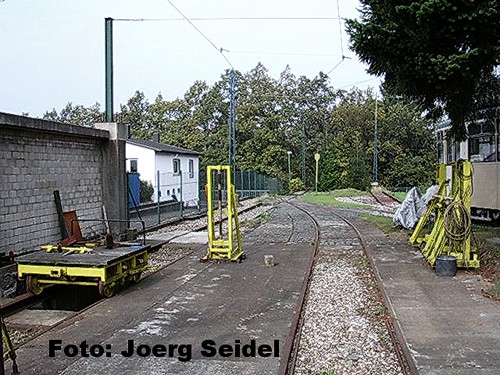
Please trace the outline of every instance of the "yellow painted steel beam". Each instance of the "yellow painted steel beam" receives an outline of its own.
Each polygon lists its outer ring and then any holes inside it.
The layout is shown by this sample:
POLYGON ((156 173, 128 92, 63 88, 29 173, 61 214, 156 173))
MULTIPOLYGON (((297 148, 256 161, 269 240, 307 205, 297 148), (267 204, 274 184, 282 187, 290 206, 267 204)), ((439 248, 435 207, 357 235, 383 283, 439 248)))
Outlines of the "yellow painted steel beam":
POLYGON ((91 277, 105 279, 106 267, 95 268, 97 267, 71 266, 40 265, 28 264, 18 264, 18 277, 24 277, 28 275, 39 275, 57 277, 65 276, 72 277, 91 277))

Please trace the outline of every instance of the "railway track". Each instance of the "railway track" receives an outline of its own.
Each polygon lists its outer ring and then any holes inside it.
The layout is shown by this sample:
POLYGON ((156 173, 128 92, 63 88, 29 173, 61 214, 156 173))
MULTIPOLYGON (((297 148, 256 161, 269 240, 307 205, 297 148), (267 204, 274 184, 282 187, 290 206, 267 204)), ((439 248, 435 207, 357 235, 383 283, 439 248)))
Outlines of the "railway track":
POLYGON ((376 194, 371 191, 370 192, 371 196, 380 204, 384 206, 385 206, 391 203, 401 203, 400 201, 391 195, 383 191, 379 193, 376 194))
MULTIPOLYGON (((71 305, 79 293, 63 294, 63 298, 57 294, 65 288, 47 288, 42 295, 37 295, 27 292, 1 305, 2 316, 7 319, 7 325, 13 337, 15 349, 72 318, 105 300, 100 298, 97 294, 87 302, 78 307, 72 308, 66 316, 51 323, 38 324, 22 323, 23 324, 11 323, 13 316, 27 310, 39 310, 40 315, 47 314, 50 310, 54 315, 58 311, 68 311, 58 307, 60 298, 67 299, 66 305, 71 305)), ((191 248, 180 248, 170 247, 168 244, 189 231, 201 231, 207 228, 206 216, 189 217, 182 221, 178 220, 171 222, 155 229, 159 232, 172 231, 181 233, 173 236, 160 247, 156 247, 149 255, 149 262, 154 268, 143 273, 142 279, 150 277, 154 274, 202 249, 206 249, 206 245, 198 246, 191 248)), ((247 213, 252 217, 252 210, 257 210, 256 216, 264 210, 258 210, 261 204, 258 200, 250 200, 241 206, 240 215, 247 213)))
MULTIPOLYGON (((384 359, 381 364, 372 358, 367 360, 363 354, 351 352, 344 358, 338 358, 338 347, 330 347, 330 350, 317 350, 323 345, 313 341, 318 341, 316 337, 311 337, 311 329, 306 328, 320 324, 325 330, 324 322, 314 321, 314 310, 321 309, 321 305, 308 309, 309 304, 313 305, 318 298, 326 304, 330 296, 315 296, 316 291, 321 288, 315 280, 325 276, 320 274, 324 268, 328 269, 328 258, 332 254, 327 254, 328 250, 321 246, 322 222, 312 214, 313 210, 293 202, 286 202, 290 205, 306 214, 313 223, 316 231, 313 241, 315 249, 311 257, 293 322, 280 366, 278 374, 283 375, 319 373, 331 373, 327 371, 355 374, 374 373, 381 373, 381 366, 388 366, 384 359), (321 358, 310 358, 315 351, 321 353, 321 358), (318 370, 317 362, 323 363, 318 370), (365 367, 363 361, 371 362, 365 367), (332 358, 327 358, 331 353, 335 353, 332 358), (313 347, 308 354, 307 348, 313 347), (314 347, 315 343, 320 346, 314 347), (309 359, 311 363, 307 363, 309 359)), ((366 241, 361 233, 353 223, 341 215, 328 210, 327 216, 336 218, 338 228, 342 222, 352 232, 362 250, 365 261, 368 266, 367 272, 372 284, 376 282, 377 286, 371 288, 370 293, 376 297, 378 313, 377 319, 384 322, 382 327, 378 326, 379 334, 386 335, 388 342, 385 350, 395 355, 393 360, 394 364, 392 371, 386 367, 382 373, 391 374, 413 374, 401 345, 391 316, 385 307, 382 314, 383 303, 388 304, 383 295, 380 281, 373 269, 373 263, 367 251, 366 241)), ((336 342, 336 346, 345 345, 357 346, 333 337, 324 341, 336 342)), ((323 236, 326 241, 330 240, 328 234, 323 229, 323 236)), ((326 290, 328 294, 335 293, 328 284, 326 290)), ((357 247, 354 243, 347 245, 357 247)), ((324 223, 329 221, 323 218, 324 223)), ((333 309, 341 309, 340 306, 333 309)), ((328 315, 331 311, 326 311, 328 315)))
MULTIPOLYGON (((306 204, 291 201, 285 203, 301 214, 285 213, 280 219, 288 222, 290 232, 286 231, 276 232, 278 240, 287 243, 294 243, 299 237, 301 241, 310 241, 314 247, 310 257, 292 322, 285 345, 283 349, 278 372, 279 375, 322 373, 316 370, 312 372, 304 368, 304 359, 308 354, 304 352, 304 346, 309 346, 307 339, 311 340, 310 326, 317 323, 311 322, 310 309, 308 305, 314 296, 316 285, 311 292, 311 287, 318 276, 318 269, 324 267, 330 257, 341 257, 346 254, 334 255, 323 245, 334 243, 342 237, 344 242, 336 244, 342 247, 352 247, 361 248, 365 251, 364 239, 355 226, 346 219, 330 210, 321 209, 316 205, 314 209, 306 204), (311 223, 304 226, 308 218, 311 223), (304 228, 314 228, 311 231, 304 228)), ((389 314, 377 316, 383 323, 391 349, 399 365, 399 371, 394 373, 410 374, 404 355, 401 351, 389 314)), ((156 273, 200 250, 200 246, 195 249, 183 249, 159 265, 156 273)), ((196 279, 205 277, 210 271, 211 264, 207 264, 196 277, 196 279)), ((352 355, 346 360, 358 365, 365 360, 362 356, 356 357, 352 355)), ((354 374, 359 373, 382 373, 377 371, 373 372, 365 372, 347 371, 346 373, 354 374)), ((333 346, 332 350, 320 352, 324 355, 328 352, 335 352, 337 348, 333 346)), ((378 299, 382 298, 379 293, 372 289, 372 295, 377 295, 378 299)), ((145 274, 143 278, 149 278, 152 274, 145 274)), ((165 251, 170 252, 167 243, 165 251)), ((264 241, 274 241, 265 237, 264 241)), ((328 305, 326 298, 322 304, 328 305)), ((98 300, 93 306, 104 300, 98 300)), ((385 375, 393 372, 384 371, 385 375)), ((155 254, 162 254, 161 250, 155 254)), ((369 277, 374 277, 372 272, 369 277)), ((185 282, 191 282, 191 278, 185 282)))

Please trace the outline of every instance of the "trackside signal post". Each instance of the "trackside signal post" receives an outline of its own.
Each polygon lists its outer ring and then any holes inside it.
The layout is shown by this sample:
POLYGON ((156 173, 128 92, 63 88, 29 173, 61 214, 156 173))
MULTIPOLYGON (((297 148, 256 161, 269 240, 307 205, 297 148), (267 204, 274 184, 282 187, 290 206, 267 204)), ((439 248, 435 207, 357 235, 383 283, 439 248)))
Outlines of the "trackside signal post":
POLYGON ((206 255, 200 261, 216 260, 240 261, 246 257, 242 249, 242 243, 237 210, 237 200, 235 188, 232 183, 231 172, 231 166, 227 165, 207 166, 207 184, 206 188, 208 212, 208 247, 206 255), (224 229, 223 220, 226 215, 227 223, 226 232, 224 229))

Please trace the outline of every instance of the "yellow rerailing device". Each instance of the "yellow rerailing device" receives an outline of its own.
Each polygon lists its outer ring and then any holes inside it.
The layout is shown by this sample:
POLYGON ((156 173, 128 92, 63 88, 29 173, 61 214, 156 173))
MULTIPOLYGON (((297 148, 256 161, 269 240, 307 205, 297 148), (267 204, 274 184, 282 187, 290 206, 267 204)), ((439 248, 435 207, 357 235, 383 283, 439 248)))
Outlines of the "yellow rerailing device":
POLYGON ((426 212, 419 220, 410 239, 411 245, 420 246, 423 256, 427 259, 431 266, 435 266, 436 258, 441 255, 449 255, 457 257, 457 267, 478 268, 480 264, 479 258, 475 248, 471 244, 471 219, 472 167, 470 161, 460 160, 452 164, 451 189, 448 196, 446 189, 447 183, 445 165, 440 164, 438 168, 438 176, 437 181, 440 187, 438 194, 432 197, 426 212), (424 234, 423 229, 434 217, 431 233, 424 234))
POLYGON ((206 192, 207 196, 208 232, 208 247, 206 255, 200 260, 217 260, 240 261, 246 257, 242 249, 242 243, 237 208, 237 202, 236 191, 231 178, 231 169, 229 165, 207 166, 207 181, 206 192), (223 225, 224 220, 227 216, 227 225, 223 225), (216 223, 218 227, 216 232, 216 223))

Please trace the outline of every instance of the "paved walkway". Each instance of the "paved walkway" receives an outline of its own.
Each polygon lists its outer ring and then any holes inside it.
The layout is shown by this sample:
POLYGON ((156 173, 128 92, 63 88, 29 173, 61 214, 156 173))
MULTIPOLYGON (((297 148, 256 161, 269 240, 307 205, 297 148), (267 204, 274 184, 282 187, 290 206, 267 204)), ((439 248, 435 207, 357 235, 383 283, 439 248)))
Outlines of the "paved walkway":
POLYGON ((392 311, 396 319, 395 324, 399 325, 408 343, 408 349, 420 375, 500 375, 500 303, 484 297, 481 293, 481 289, 487 287, 479 275, 460 269, 455 277, 437 276, 420 254, 408 244, 389 240, 382 232, 350 214, 352 218, 365 236, 379 276, 381 280, 392 311))
POLYGON ((302 212, 278 209, 270 214, 271 220, 245 236, 244 244, 249 257, 241 263, 198 262, 207 249, 205 245, 192 255, 144 279, 137 285, 129 287, 110 299, 105 300, 21 347, 18 351, 18 363, 21 374, 105 375, 168 374, 195 375, 209 374, 226 375, 264 375, 277 373, 306 270, 312 251, 312 225, 302 212), (81 350, 74 356, 70 356, 85 340, 87 353, 91 352, 91 345, 97 353, 104 351, 102 356, 83 355, 81 350), (275 267, 265 266, 264 255, 274 255, 275 267), (67 352, 55 349, 51 358, 50 346, 56 349, 67 346, 67 352), (134 354, 128 357, 129 344, 135 348, 134 354))

